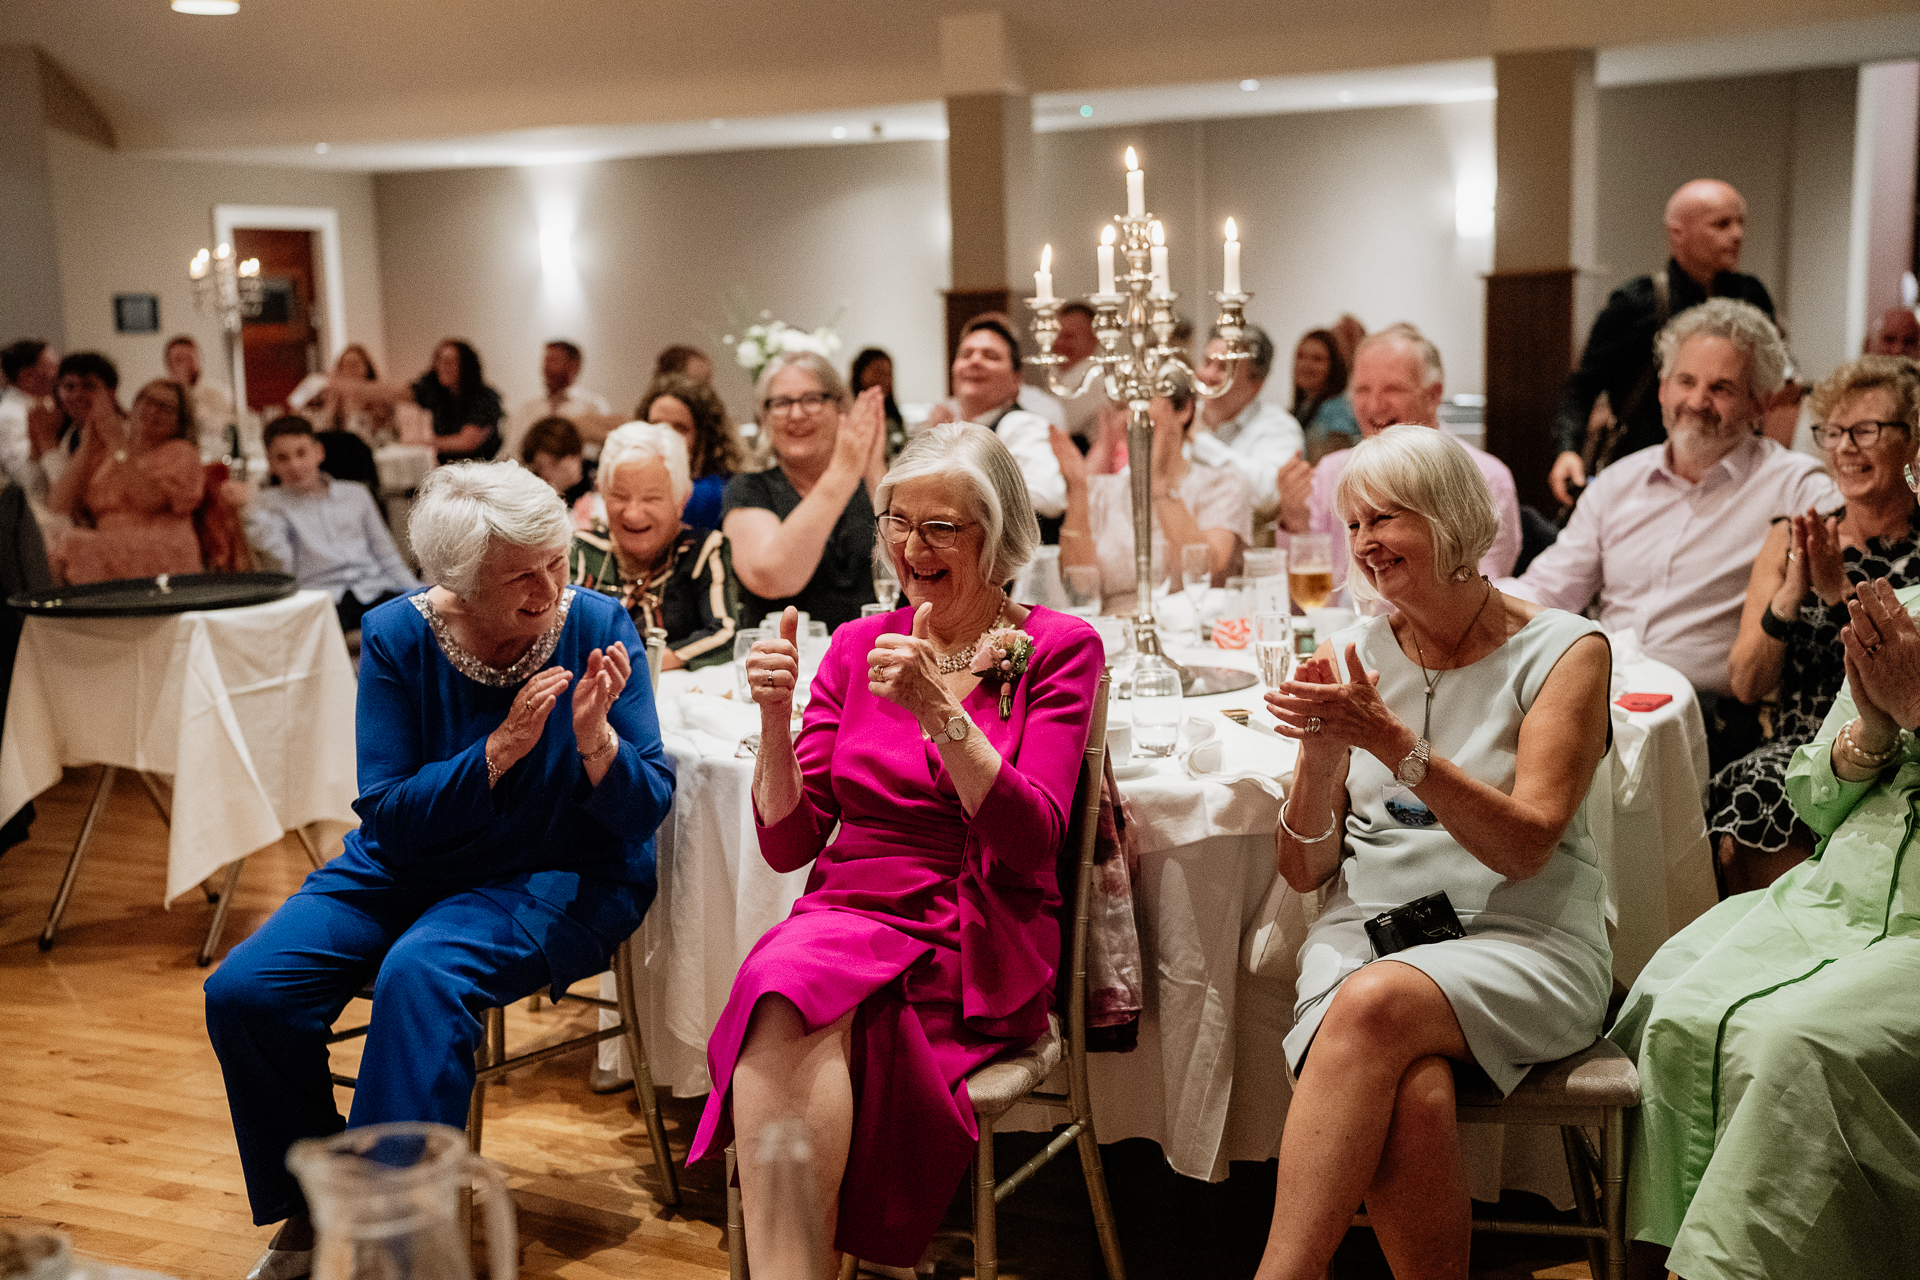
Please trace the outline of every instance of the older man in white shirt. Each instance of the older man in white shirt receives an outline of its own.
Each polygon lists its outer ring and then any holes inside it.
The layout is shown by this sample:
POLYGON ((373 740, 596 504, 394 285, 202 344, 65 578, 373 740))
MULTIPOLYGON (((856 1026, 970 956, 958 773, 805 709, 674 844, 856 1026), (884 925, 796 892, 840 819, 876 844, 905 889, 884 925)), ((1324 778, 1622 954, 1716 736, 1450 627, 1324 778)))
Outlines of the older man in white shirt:
POLYGON ((1712 768, 1717 769, 1760 744, 1757 716, 1732 698, 1728 661, 1738 630, 1753 561, 1775 519, 1839 503, 1838 491, 1817 461, 1757 434, 1764 407, 1783 383, 1788 354, 1775 326, 1752 304, 1716 297, 1671 319, 1656 338, 1660 404, 1668 439, 1618 460, 1591 483, 1558 541, 1538 556, 1510 589, 1544 604, 1579 613, 1597 599, 1600 623, 1610 631, 1635 631, 1646 654, 1683 672, 1699 693, 1707 723, 1712 768))
POLYGON ((611 427, 609 403, 604 397, 575 385, 583 364, 582 350, 571 341, 555 340, 545 344, 541 371, 546 394, 527 400, 508 417, 498 457, 517 459, 527 432, 536 422, 549 417, 564 417, 580 429, 589 457, 597 457, 599 445, 611 427))
POLYGON ((990 312, 966 323, 950 371, 956 396, 949 402, 935 407, 926 425, 965 420, 993 430, 1007 447, 1025 479, 1045 543, 1056 543, 1066 501, 1066 483, 1050 442, 1050 419, 1026 408, 1022 396, 1021 359, 1017 343, 1004 317, 990 312))
MULTIPOLYGON (((1256 536, 1273 518, 1280 504, 1276 480, 1283 465, 1300 456, 1305 444, 1304 431, 1296 419, 1280 405, 1259 400, 1276 357, 1273 341, 1260 326, 1246 325, 1242 335, 1252 350, 1250 359, 1240 362, 1231 390, 1217 399, 1203 400, 1189 439, 1188 452, 1193 459, 1209 465, 1233 467, 1246 477, 1253 491, 1256 536)), ((1227 378, 1226 344, 1216 331, 1211 335, 1198 377, 1211 388, 1220 385, 1227 378)))
POLYGON ((58 366, 58 354, 51 344, 37 339, 21 339, 0 350, 0 379, 5 380, 0 392, 0 466, 7 480, 20 485, 31 497, 43 496, 48 483, 35 458, 29 433, 29 420, 35 408, 50 405, 58 366))

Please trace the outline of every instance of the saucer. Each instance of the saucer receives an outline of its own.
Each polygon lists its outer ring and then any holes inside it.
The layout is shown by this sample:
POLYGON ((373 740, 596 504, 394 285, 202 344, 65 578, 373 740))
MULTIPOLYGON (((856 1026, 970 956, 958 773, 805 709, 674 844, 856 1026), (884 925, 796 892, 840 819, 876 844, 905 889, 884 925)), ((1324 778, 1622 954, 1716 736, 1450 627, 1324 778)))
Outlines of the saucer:
POLYGON ((1134 758, 1124 765, 1116 764, 1111 767, 1116 780, 1131 780, 1147 775, 1153 771, 1159 760, 1154 758, 1134 758))

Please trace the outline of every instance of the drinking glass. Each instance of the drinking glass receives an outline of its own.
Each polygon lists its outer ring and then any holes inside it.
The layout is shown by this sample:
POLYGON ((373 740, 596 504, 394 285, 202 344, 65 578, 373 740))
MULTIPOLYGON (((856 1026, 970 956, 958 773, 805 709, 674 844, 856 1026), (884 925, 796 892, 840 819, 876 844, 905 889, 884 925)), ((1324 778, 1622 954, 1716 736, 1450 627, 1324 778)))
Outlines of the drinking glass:
POLYGON ((751 690, 746 669, 746 659, 756 641, 768 634, 763 628, 749 627, 736 631, 733 651, 735 667, 737 701, 752 703, 751 690))
POLYGON ((1143 656, 1137 661, 1132 683, 1133 748, 1136 753, 1150 757, 1163 758, 1173 754, 1176 746, 1182 711, 1182 687, 1179 669, 1164 661, 1143 656))
POLYGON ((861 617, 867 617, 881 615, 891 612, 894 606, 886 603, 871 603, 861 605, 861 617))
POLYGON ((1269 547, 1267 548, 1248 548, 1243 553, 1243 572, 1247 577, 1258 579, 1284 572, 1285 556, 1284 550, 1269 547))
POLYGON ((1186 598, 1195 615, 1195 644, 1205 639, 1205 622, 1201 615, 1206 595, 1211 583, 1211 548, 1203 544, 1193 544, 1181 548, 1181 577, 1186 598))
POLYGON ((876 600, 882 607, 881 612, 890 612, 896 607, 900 591, 900 585, 889 554, 885 549, 876 547, 872 559, 873 572, 872 579, 876 600))
POLYGON ((1288 581, 1288 558, 1286 550, 1269 548, 1250 550, 1245 553, 1245 574, 1254 581, 1250 612, 1289 612, 1288 581))
POLYGON ((1083 617, 1092 618, 1100 616, 1103 603, 1100 567, 1092 565, 1069 565, 1062 568, 1062 579, 1066 597, 1066 612, 1083 617))
POLYGON ((1288 551, 1288 579, 1293 602, 1303 609, 1325 607, 1333 593, 1331 538, 1323 534, 1300 534, 1291 536, 1288 551))
POLYGON ((1291 618, 1286 612, 1255 612, 1252 621, 1252 633, 1256 659, 1262 680, 1268 689, 1278 688, 1289 676, 1292 664, 1291 618))

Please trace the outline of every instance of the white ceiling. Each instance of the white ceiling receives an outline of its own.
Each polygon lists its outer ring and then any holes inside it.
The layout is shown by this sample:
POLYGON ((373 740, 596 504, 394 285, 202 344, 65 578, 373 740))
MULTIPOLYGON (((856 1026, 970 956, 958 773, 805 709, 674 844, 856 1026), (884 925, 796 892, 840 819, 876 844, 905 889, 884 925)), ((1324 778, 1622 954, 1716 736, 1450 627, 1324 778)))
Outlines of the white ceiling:
MULTIPOLYGON (((108 116, 123 148, 161 155, 360 171, 575 162, 629 156, 945 137, 937 48, 942 15, 998 6, 1017 22, 1038 130, 1484 99, 1494 96, 1490 44, 1515 7, 1547 42, 1597 7, 1584 0, 1345 0, 1337 7, 1300 0, 1214 0, 1203 10, 1174 10, 1155 0, 1053 0, 1041 7, 996 0, 837 0, 831 9, 776 0, 540 0, 244 0, 238 18, 192 18, 168 12, 165 0, 0 0, 0 31, 46 49, 108 116)), ((1597 77, 1606 85, 1920 57, 1920 0, 1743 0, 1733 7, 1748 25, 1789 13, 1794 24, 1602 46, 1597 77)), ((1655 0, 1613 0, 1595 30, 1662 33, 1690 20, 1655 0)), ((1701 3, 1680 10, 1695 15, 1726 7, 1701 3)))

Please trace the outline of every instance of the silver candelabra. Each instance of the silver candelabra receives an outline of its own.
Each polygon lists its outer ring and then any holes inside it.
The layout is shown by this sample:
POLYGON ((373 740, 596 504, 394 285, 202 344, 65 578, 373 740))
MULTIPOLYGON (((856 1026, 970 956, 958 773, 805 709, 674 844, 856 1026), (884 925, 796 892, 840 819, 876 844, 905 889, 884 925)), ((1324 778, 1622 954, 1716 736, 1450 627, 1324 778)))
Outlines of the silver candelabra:
MULTIPOLYGON (((1244 340, 1244 308, 1251 295, 1237 288, 1237 242, 1232 243, 1228 284, 1235 287, 1212 294, 1220 309, 1215 329, 1224 343, 1228 377, 1212 388, 1199 379, 1183 351, 1172 345, 1177 294, 1169 289, 1165 273, 1151 268, 1164 263, 1164 230, 1145 210, 1115 217, 1127 271, 1112 280, 1113 290, 1094 293, 1086 300, 1093 307, 1097 350, 1077 385, 1060 385, 1053 370, 1065 360, 1053 351, 1063 299, 1050 296, 1050 287, 1026 302, 1034 314, 1032 334, 1040 353, 1032 361, 1046 368, 1048 388, 1058 397, 1077 398, 1101 379, 1107 398, 1129 406, 1128 453, 1135 556, 1137 605, 1134 623, 1138 651, 1166 660, 1152 606, 1152 444, 1154 428, 1148 407, 1152 397, 1189 393, 1198 399, 1214 400, 1228 393, 1236 381, 1239 365, 1253 354, 1244 340)), ((1218 679, 1202 681, 1213 691, 1247 686, 1252 681, 1231 679, 1246 674, 1221 670, 1218 679)))
MULTIPOLYGON (((197 310, 220 319, 230 383, 235 395, 235 427, 242 417, 243 371, 242 322, 261 315, 263 292, 258 258, 238 261, 230 245, 222 242, 215 250, 201 249, 190 262, 189 271, 197 310)), ((237 434, 231 444, 236 455, 240 453, 237 434)))

